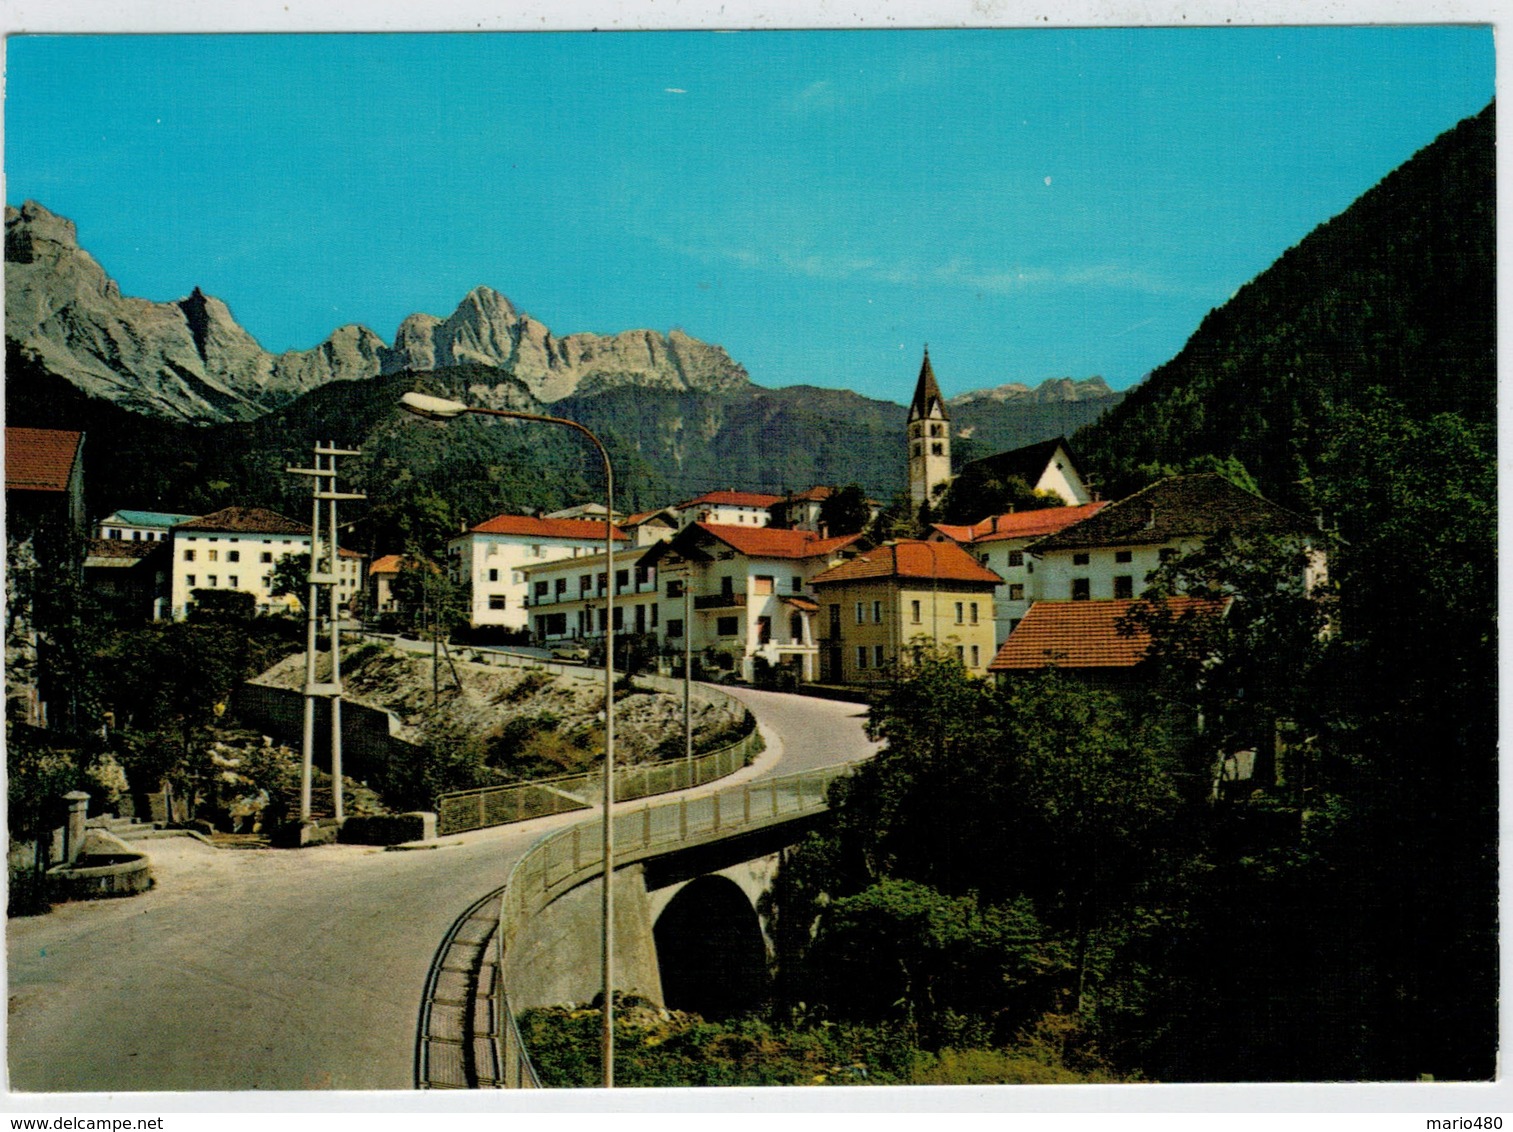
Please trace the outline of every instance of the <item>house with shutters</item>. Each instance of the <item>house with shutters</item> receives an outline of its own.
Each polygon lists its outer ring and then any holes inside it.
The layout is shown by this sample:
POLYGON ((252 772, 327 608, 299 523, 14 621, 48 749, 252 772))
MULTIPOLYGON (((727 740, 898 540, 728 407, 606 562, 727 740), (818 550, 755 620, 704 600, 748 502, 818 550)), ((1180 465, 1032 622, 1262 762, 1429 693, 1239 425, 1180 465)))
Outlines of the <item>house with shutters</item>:
POLYGON ((1103 507, 1085 519, 1031 542, 1024 551, 1033 561, 1037 579, 1035 597, 1048 601, 1127 600, 1140 597, 1150 575, 1167 558, 1195 549, 1220 532, 1295 537, 1309 554, 1303 582, 1310 588, 1327 579, 1327 563, 1315 524, 1298 514, 1244 490, 1214 472, 1166 478, 1126 498, 1103 507))
POLYGON ((931 542, 950 542, 963 548, 982 565, 1003 579, 995 594, 995 648, 1002 643, 1025 616, 1031 605, 1040 595, 1038 584, 1045 572, 1037 575, 1035 559, 1026 552, 1033 542, 1085 520, 1107 505, 1103 501, 1076 506, 1056 507, 996 515, 969 525, 933 524, 929 536, 931 542))
MULTIPOLYGON (((272 588, 274 567, 286 555, 309 555, 311 547, 310 526, 264 508, 234 506, 175 525, 171 531, 171 565, 169 607, 173 619, 184 619, 197 589, 251 592, 259 613, 297 612, 303 608, 304 595, 273 595, 272 588)), ((343 547, 339 552, 337 597, 340 605, 350 607, 364 586, 363 556, 343 547)))
POLYGON ((934 647, 957 657, 971 674, 983 676, 994 654, 994 592, 1003 580, 952 541, 898 540, 864 551, 816 576, 811 583, 820 612, 820 678, 829 683, 868 684, 891 678, 897 666, 907 665, 918 647, 934 647))
POLYGON ((607 528, 603 519, 549 518, 527 515, 501 514, 477 525, 447 543, 449 574, 465 588, 470 627, 522 632, 530 626, 526 568, 565 558, 590 556, 603 553, 608 536, 618 545, 629 545, 630 539, 617 525, 607 528))
POLYGON ((699 522, 685 528, 672 539, 653 548, 643 563, 655 569, 661 589, 660 635, 663 646, 681 650, 686 643, 711 666, 753 680, 758 661, 785 670, 798 682, 812 682, 818 678, 818 642, 814 617, 817 609, 809 581, 850 555, 862 536, 822 537, 819 532, 699 522))

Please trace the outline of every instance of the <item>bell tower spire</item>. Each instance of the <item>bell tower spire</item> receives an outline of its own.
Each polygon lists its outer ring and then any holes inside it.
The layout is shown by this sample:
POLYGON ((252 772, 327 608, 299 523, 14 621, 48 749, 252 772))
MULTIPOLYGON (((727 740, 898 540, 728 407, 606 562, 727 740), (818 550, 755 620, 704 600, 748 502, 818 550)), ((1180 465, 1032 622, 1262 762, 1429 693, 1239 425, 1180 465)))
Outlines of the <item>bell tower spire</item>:
POLYGON ((908 473, 911 501, 916 509, 931 500, 937 488, 950 480, 950 433, 949 416, 935 377, 926 344, 922 364, 907 421, 908 473))

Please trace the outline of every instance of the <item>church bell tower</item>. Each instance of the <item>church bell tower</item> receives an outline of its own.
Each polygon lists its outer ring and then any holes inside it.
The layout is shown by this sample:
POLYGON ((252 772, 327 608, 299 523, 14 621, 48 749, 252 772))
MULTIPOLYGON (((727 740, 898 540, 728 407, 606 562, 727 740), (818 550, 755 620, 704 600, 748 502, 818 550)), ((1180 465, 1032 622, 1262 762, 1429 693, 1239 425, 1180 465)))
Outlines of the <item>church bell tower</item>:
POLYGON ((936 489, 950 480, 950 432, 949 417, 932 369, 927 345, 908 417, 907 432, 909 449, 908 474, 911 500, 916 510, 932 499, 936 489))

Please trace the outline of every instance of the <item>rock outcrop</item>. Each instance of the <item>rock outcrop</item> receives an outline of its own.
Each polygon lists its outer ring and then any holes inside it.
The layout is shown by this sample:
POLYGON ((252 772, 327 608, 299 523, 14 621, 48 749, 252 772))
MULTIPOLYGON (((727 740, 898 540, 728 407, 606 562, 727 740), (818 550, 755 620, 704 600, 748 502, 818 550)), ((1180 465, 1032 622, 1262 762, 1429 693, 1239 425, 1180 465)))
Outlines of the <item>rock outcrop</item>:
POLYGON ((683 391, 719 391, 747 385, 747 373, 721 349, 675 331, 665 335, 642 329, 609 336, 576 334, 561 338, 489 287, 474 288, 447 319, 414 313, 399 326, 392 348, 365 326, 345 325, 314 349, 272 355, 237 323, 226 303, 196 289, 187 298, 167 303, 128 297, 79 243, 73 223, 30 200, 18 209, 6 207, 6 335, 48 369, 89 393, 142 413, 202 422, 252 419, 328 382, 369 378, 384 373, 474 364, 499 369, 541 402, 628 385, 683 391))

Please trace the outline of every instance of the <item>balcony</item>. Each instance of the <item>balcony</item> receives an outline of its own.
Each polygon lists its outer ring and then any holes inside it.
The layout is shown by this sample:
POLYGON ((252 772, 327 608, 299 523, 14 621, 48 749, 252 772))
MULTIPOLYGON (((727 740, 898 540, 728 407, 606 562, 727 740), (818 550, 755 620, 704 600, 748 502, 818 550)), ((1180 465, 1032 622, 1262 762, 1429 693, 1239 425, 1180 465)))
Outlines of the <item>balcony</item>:
POLYGON ((694 601, 694 608, 699 611, 734 608, 744 608, 747 604, 747 594, 742 593, 726 593, 695 596, 694 601))

